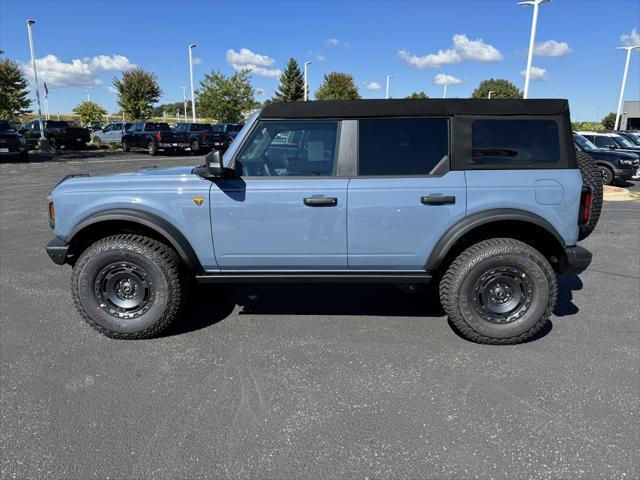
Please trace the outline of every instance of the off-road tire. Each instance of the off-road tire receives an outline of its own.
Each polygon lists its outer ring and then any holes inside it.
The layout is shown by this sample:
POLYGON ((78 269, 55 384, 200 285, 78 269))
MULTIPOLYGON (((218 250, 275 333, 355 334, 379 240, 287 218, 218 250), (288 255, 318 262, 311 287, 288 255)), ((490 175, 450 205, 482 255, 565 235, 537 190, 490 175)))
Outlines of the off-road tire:
POLYGON ((122 138, 121 143, 123 152, 129 152, 130 150, 130 148, 127 141, 123 139, 122 138))
POLYGON ((152 140, 150 140, 147 144, 147 151, 150 156, 154 156, 156 155, 158 151, 158 147, 156 143, 152 140))
POLYGON ((601 213, 603 200, 603 188, 602 175, 599 167, 587 153, 576 151, 577 164, 582 177, 583 184, 591 188, 592 194, 592 200, 590 212, 590 218, 587 224, 579 226, 579 233, 578 240, 582 240, 588 237, 595 228, 598 222, 601 213))
POLYGON ((440 281, 439 293, 442 306, 450 321, 458 332, 465 338, 476 343, 500 345, 521 343, 532 339, 545 327, 555 307, 557 296, 557 282, 556 275, 548 261, 534 248, 518 240, 507 238, 497 238, 477 243, 464 250, 450 265, 440 281), (518 318, 508 323, 496 323, 485 318, 477 305, 477 285, 488 272, 511 268, 526 275, 529 288, 528 305, 518 318))
POLYGON ((188 280, 183 270, 183 265, 179 256, 173 249, 162 243, 142 235, 130 234, 120 234, 101 239, 93 244, 82 253, 74 266, 71 283, 73 301, 84 320, 96 330, 109 337, 119 339, 142 339, 154 337, 167 328, 179 315, 184 307, 188 280), (103 289, 104 283, 100 281, 105 271, 111 271, 131 264, 145 274, 144 278, 148 287, 147 302, 138 317, 124 318, 113 312, 113 305, 100 296, 107 297, 103 289))

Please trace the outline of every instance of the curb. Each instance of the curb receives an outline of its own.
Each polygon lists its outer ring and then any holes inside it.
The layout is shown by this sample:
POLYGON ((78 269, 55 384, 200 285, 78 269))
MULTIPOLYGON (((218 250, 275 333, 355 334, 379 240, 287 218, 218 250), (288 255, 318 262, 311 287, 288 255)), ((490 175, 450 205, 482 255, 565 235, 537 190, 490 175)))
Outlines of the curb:
POLYGON ((603 189, 603 199, 606 201, 623 201, 638 200, 640 199, 640 195, 634 192, 632 194, 628 189, 606 185, 605 185, 603 189))

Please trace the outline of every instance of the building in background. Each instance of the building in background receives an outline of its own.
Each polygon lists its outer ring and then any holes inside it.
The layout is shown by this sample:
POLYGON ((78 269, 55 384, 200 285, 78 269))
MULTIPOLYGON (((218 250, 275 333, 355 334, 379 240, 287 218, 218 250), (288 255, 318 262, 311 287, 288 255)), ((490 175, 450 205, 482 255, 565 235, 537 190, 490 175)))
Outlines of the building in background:
POLYGON ((640 101, 625 101, 623 105, 623 111, 621 116, 620 127, 621 130, 640 130, 640 101))

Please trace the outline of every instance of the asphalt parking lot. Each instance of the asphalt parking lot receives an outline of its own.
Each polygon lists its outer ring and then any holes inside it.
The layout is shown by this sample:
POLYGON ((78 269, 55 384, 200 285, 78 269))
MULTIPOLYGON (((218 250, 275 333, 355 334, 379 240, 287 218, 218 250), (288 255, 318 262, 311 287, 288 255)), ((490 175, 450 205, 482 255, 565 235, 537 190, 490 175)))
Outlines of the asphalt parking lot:
POLYGON ((71 302, 69 290, 70 268, 53 265, 43 249, 50 236, 45 197, 62 176, 71 173, 107 174, 152 165, 198 164, 202 157, 149 157, 143 154, 72 152, 59 161, 0 165, 1 409, 1 478, 449 478, 573 478, 639 478, 638 446, 640 442, 640 202, 606 202, 599 227, 583 244, 594 253, 593 266, 579 277, 561 278, 559 303, 550 329, 534 342, 516 346, 480 346, 459 338, 448 325, 432 289, 408 296, 384 285, 295 285, 247 286, 234 291, 209 289, 199 291, 185 320, 162 338, 142 341, 109 340, 82 323, 71 302))

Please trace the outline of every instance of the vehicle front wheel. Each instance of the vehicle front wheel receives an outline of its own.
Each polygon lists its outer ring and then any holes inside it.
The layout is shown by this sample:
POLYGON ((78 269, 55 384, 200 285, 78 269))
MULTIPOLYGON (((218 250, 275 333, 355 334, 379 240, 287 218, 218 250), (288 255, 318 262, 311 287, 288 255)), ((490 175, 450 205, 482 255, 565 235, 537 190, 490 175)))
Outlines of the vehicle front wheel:
POLYGON ((199 140, 195 139, 191 141, 190 148, 192 153, 196 154, 200 152, 200 145, 199 140))
POLYGON ((158 148, 157 144, 153 141, 149 141, 147 145, 147 150, 149 155, 153 156, 157 154, 158 150, 158 148))
POLYGON ((186 283, 180 258, 174 250, 156 240, 136 234, 121 234, 100 239, 84 251, 74 266, 71 285, 74 302, 83 318, 94 328, 109 337, 123 339, 140 339, 153 337, 170 325, 178 316, 184 306, 186 283))
POLYGON ((101 146, 102 142, 100 137, 97 136, 93 138, 93 143, 97 145, 99 147, 101 146))
POLYGON ((130 147, 128 144, 127 140, 124 140, 124 138, 121 142, 123 152, 128 152, 130 151, 130 147))
POLYGON ((612 185, 614 182, 614 175, 612 170, 607 167, 603 166, 600 166, 599 168, 602 180, 603 185, 612 185))
POLYGON ((449 319, 462 336, 474 342, 488 344, 517 344, 531 339, 544 327, 553 311, 557 297, 557 281, 555 273, 549 263, 537 250, 518 240, 507 238, 498 238, 480 242, 466 249, 451 264, 441 280, 439 288, 441 303, 449 319))

